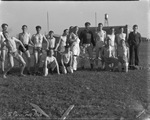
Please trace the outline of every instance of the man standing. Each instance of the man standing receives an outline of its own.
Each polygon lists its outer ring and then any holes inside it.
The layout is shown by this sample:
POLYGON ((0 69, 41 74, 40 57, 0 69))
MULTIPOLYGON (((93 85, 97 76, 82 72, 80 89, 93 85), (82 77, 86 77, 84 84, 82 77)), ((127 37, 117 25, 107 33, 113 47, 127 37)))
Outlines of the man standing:
MULTIPOLYGON (((94 45, 95 47, 95 44, 93 34, 91 30, 90 29, 90 25, 92 25, 88 22, 86 22, 85 25, 85 29, 82 31, 81 32, 79 36, 80 41, 81 39, 80 43, 82 47, 86 50, 87 50, 87 53, 88 51, 90 61, 91 69, 93 69, 93 55, 92 51, 93 53, 92 49, 94 45)), ((84 69, 84 64, 83 67, 84 69)))
POLYGON ((128 40, 129 48, 130 52, 130 56, 129 63, 130 67, 134 65, 133 62, 133 51, 135 54, 135 66, 138 66, 139 64, 139 48, 141 41, 141 36, 139 32, 137 31, 138 29, 138 25, 134 25, 133 28, 133 32, 130 32, 128 40))
POLYGON ((41 34, 41 28, 42 30, 41 26, 36 26, 36 34, 33 35, 31 39, 34 45, 33 54, 34 52, 34 72, 35 74, 39 74, 39 68, 42 56, 43 42, 44 39, 46 43, 46 50, 48 50, 49 44, 48 40, 46 39, 45 35, 41 34))
POLYGON ((117 47, 121 46, 121 42, 123 39, 126 43, 126 33, 124 33, 124 28, 122 27, 120 27, 119 30, 120 31, 117 35, 116 33, 115 41, 117 45, 117 47))
POLYGON ((98 59, 101 59, 102 52, 102 48, 103 48, 106 37, 106 31, 103 30, 103 25, 104 24, 100 23, 98 25, 98 32, 97 30, 95 34, 96 48, 95 46, 96 52, 96 65, 98 69, 98 59))
MULTIPOLYGON (((1 61, 1 65, 2 73, 4 72, 4 67, 5 69, 4 64, 5 64, 6 50, 8 48, 5 47, 3 47, 0 52, 1 61)), ((5 38, 3 34, 3 33, 7 31, 8 25, 5 23, 1 25, 2 29, 2 32, 0 32, 0 49, 1 47, 1 46, 5 40, 5 38)))
POLYGON ((23 52, 24 53, 27 59, 28 63, 27 70, 27 74, 31 74, 30 73, 31 59, 29 50, 29 46, 34 46, 31 40, 31 36, 30 33, 27 33, 27 25, 23 25, 22 28, 22 33, 19 33, 19 40, 22 42, 26 49, 26 50, 25 52, 21 44, 19 47, 19 53, 21 56, 23 52))

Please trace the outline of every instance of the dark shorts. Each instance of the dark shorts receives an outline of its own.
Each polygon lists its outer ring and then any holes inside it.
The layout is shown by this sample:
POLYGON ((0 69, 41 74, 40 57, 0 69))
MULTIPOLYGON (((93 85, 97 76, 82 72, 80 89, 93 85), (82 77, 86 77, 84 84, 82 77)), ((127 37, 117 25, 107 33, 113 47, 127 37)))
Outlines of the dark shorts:
POLYGON ((23 46, 27 49, 24 51, 24 50, 22 46, 20 44, 19 49, 19 51, 24 52, 26 52, 28 49, 29 51, 29 45, 25 45, 23 46))
POLYGON ((50 50, 54 50, 56 48, 49 48, 49 50, 47 50, 47 56, 49 56, 50 52, 50 50))

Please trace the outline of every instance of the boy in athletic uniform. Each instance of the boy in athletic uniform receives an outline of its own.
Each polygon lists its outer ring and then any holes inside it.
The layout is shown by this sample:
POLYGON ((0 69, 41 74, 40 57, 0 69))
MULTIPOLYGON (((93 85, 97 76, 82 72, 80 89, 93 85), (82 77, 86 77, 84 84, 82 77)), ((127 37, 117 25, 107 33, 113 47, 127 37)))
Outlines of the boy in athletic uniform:
POLYGON ((47 47, 46 45, 46 50, 48 50, 49 44, 48 40, 46 38, 43 34, 39 33, 41 32, 41 26, 36 26, 36 31, 37 33, 32 36, 32 39, 31 39, 34 45, 33 51, 34 53, 34 72, 35 74, 39 74, 38 68, 39 70, 39 68, 42 55, 42 48, 43 40, 45 40, 47 44, 46 43, 47 47))
POLYGON ((70 52, 70 47, 68 43, 65 47, 65 51, 62 53, 61 57, 61 61, 62 73, 66 74, 67 72, 72 73, 73 73, 72 63, 73 59, 73 56, 71 50, 70 52))
POLYGON ((104 69, 106 70, 110 70, 109 64, 110 65, 114 64, 113 65, 112 67, 113 71, 114 71, 118 64, 118 62, 117 58, 114 58, 113 55, 113 50, 111 46, 111 42, 110 39, 107 39, 106 44, 102 49, 102 60, 105 65, 104 69))
POLYGON ((6 75, 10 69, 14 67, 14 62, 13 58, 14 58, 22 64, 20 74, 20 76, 25 76, 23 73, 24 69, 26 65, 26 64, 22 56, 20 55, 19 54, 17 50, 16 43, 16 42, 21 43, 19 44, 23 46, 21 47, 25 50, 23 51, 26 51, 26 49, 20 40, 19 40, 14 37, 11 38, 11 36, 10 38, 8 32, 4 32, 5 41, 2 43, 2 48, 6 46, 8 49, 8 57, 9 55, 8 59, 10 63, 10 67, 9 67, 5 70, 3 74, 3 78, 6 78, 6 75))
POLYGON ((100 23, 98 25, 98 31, 96 31, 95 36, 96 47, 95 45, 96 53, 96 65, 98 68, 98 59, 101 59, 102 49, 103 48, 106 37, 106 31, 103 30, 103 25, 104 24, 100 23))
POLYGON ((66 29, 63 31, 63 35, 59 38, 58 44, 57 42, 55 50, 56 52, 57 50, 61 53, 65 51, 65 46, 66 46, 68 31, 69 33, 68 29, 66 29))
POLYGON ((48 49, 47 54, 48 56, 50 51, 55 49, 55 45, 56 39, 54 37, 54 32, 53 31, 49 31, 49 33, 47 37, 47 39, 49 43, 49 51, 48 49))
POLYGON ((120 46, 120 42, 123 38, 124 42, 126 39, 126 34, 124 32, 124 28, 122 27, 118 28, 120 29, 120 33, 118 34, 116 34, 115 43, 116 41, 117 46, 120 46))
POLYGON ((74 38, 73 31, 74 27, 72 26, 69 27, 69 32, 67 36, 67 39, 66 44, 69 44, 71 46, 74 40, 73 36, 74 38))
POLYGON ((1 64, 2 74, 4 72, 5 66, 5 62, 6 52, 7 48, 5 47, 2 48, 1 46, 5 40, 5 38, 3 34, 3 33, 7 31, 8 25, 4 23, 4 24, 1 25, 2 29, 2 32, 0 32, 0 50, 1 48, 0 53, 1 64))
POLYGON ((73 63, 72 67, 73 65, 73 70, 76 71, 78 66, 78 58, 80 54, 80 47, 79 43, 80 45, 80 40, 78 36, 78 33, 79 27, 77 26, 76 25, 73 29, 74 41, 73 41, 71 46, 71 50, 73 54, 73 63))
POLYGON ((111 28, 110 31, 111 29, 111 34, 109 34, 107 35, 107 39, 111 39, 110 40, 111 43, 110 43, 113 50, 113 57, 116 57, 116 49, 115 36, 115 28, 111 28))
POLYGON ((25 52, 21 44, 19 47, 19 53, 21 56, 23 52, 24 53, 26 58, 27 58, 28 63, 27 68, 27 74, 30 74, 31 58, 30 55, 29 46, 34 46, 34 45, 31 40, 31 36, 30 33, 27 33, 27 25, 23 25, 22 27, 22 31, 24 32, 20 33, 19 34, 19 40, 22 42, 26 49, 26 50, 25 52))
MULTIPOLYGON (((82 31, 81 32, 79 36, 81 48, 83 48, 85 52, 86 51, 87 51, 89 56, 91 69, 93 69, 93 63, 94 65, 93 60, 93 46, 95 46, 95 43, 93 34, 91 30, 90 29, 90 25, 92 25, 88 22, 86 22, 85 25, 85 29, 82 31)), ((84 68, 84 63, 82 66, 83 70, 84 68)))
POLYGON ((125 41, 123 39, 120 41, 120 45, 117 49, 117 53, 118 59, 119 64, 118 62, 119 66, 118 64, 119 71, 122 71, 122 68, 124 68, 124 71, 127 72, 128 72, 129 58, 129 49, 126 45, 125 41))
POLYGON ((57 69, 57 73, 60 74, 59 70, 59 66, 55 57, 54 56, 54 50, 50 49, 52 50, 49 50, 49 55, 46 57, 44 65, 44 76, 47 76, 48 74, 48 69, 50 68, 52 72, 56 67, 57 69))

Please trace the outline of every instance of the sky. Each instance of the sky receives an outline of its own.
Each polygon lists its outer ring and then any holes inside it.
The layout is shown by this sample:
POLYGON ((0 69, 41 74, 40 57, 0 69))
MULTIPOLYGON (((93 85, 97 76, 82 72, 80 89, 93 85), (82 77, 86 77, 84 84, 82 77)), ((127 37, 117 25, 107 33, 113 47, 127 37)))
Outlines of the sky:
POLYGON ((42 33, 45 33, 44 34, 48 32, 47 25, 47 13, 48 11, 49 19, 49 30, 53 30, 56 34, 62 34, 62 33, 64 29, 69 28, 69 26, 76 26, 83 27, 85 22, 90 22, 91 26, 95 26, 95 11, 97 15, 97 24, 101 22, 104 23, 104 15, 106 12, 109 16, 108 21, 109 19, 109 25, 111 26, 128 25, 130 31, 132 30, 132 26, 136 23, 139 27, 139 31, 143 37, 147 37, 150 38, 150 23, 149 25, 150 17, 150 9, 149 11, 150 5, 149 0, 141 0, 139 1, 77 1, 23 1, 0 1, 0 24, 5 23, 9 24, 9 29, 7 30, 11 33, 10 34, 14 36, 21 32, 21 26, 25 24, 28 26, 28 30, 32 35, 36 32, 34 27, 38 25, 42 26, 42 33))

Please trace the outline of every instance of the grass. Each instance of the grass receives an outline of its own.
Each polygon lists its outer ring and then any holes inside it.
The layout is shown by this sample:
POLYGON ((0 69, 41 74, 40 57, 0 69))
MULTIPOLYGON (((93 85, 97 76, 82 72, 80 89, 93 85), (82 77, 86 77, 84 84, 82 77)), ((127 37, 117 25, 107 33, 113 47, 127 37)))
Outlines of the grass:
MULTIPOLYGON (((148 69, 138 70, 131 70, 127 73, 111 72, 106 71, 94 72, 96 71, 82 70, 78 71, 72 74, 62 75, 53 74, 46 77, 36 76, 18 77, 14 71, 16 71, 16 68, 11 71, 14 72, 7 77, 9 78, 5 80, 0 77, 0 114, 1 118, 11 119, 15 119, 26 118, 31 119, 40 118, 33 115, 33 109, 29 103, 33 103, 39 106, 49 115, 51 119, 56 119, 60 118, 70 105, 75 105, 74 109, 69 113, 68 119, 75 118, 84 118, 88 119, 101 118, 117 118, 121 116, 131 119, 142 109, 146 106, 149 101, 148 96, 148 69)), ((148 43, 142 43, 140 50, 140 65, 145 66, 149 65, 147 58, 150 56, 147 51, 148 43)))

